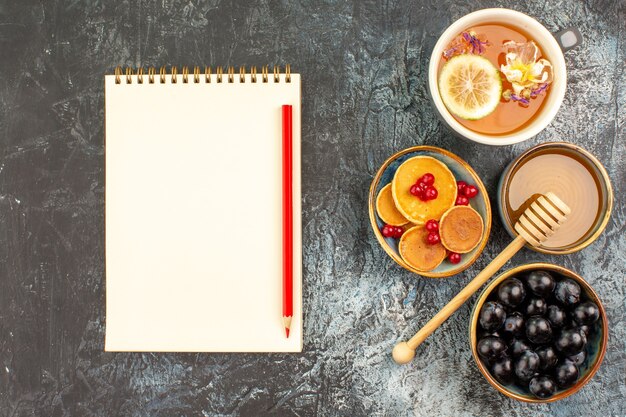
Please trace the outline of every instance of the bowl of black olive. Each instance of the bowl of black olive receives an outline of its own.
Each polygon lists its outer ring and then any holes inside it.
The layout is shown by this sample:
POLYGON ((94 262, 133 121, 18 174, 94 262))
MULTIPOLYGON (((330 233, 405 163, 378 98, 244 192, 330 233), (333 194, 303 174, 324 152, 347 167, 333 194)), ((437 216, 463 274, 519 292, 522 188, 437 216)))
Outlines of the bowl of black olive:
POLYGON ((471 315, 470 328, 470 340, 473 356, 480 371, 490 384, 503 394, 521 401, 540 403, 559 400, 577 392, 589 381, 599 368, 605 354, 608 337, 608 326, 605 310, 599 298, 592 288, 582 277, 570 270, 544 262, 524 265, 508 270, 491 282, 481 293, 471 315))

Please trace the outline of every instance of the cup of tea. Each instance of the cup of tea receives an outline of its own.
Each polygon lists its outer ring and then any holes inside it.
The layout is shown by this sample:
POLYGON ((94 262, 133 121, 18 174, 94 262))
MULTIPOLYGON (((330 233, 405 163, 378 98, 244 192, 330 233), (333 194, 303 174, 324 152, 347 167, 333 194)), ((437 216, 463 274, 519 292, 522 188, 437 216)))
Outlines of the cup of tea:
POLYGON ((447 28, 434 47, 429 64, 429 89, 431 98, 441 118, 457 135, 478 143, 498 146, 518 143, 535 136, 551 122, 561 106, 566 89, 567 77, 564 52, 581 43, 580 33, 575 29, 568 29, 554 35, 535 19, 521 12, 500 8, 492 8, 477 11, 464 16, 447 28))

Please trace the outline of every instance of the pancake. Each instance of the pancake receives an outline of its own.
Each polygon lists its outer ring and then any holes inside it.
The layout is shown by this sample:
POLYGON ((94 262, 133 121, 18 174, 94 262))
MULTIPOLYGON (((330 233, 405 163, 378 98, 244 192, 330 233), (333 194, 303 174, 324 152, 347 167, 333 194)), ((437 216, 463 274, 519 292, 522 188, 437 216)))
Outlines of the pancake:
POLYGON ((423 226, 414 226, 405 232, 401 238, 398 246, 400 255, 409 265, 420 271, 431 271, 441 264, 446 257, 447 252, 441 243, 431 245, 427 243, 426 238, 429 232, 423 226))
POLYGON ((386 224, 394 226, 401 226, 406 224, 409 222, 397 209, 394 202, 391 190, 391 184, 388 184, 380 190, 376 200, 376 209, 379 216, 386 224))
POLYGON ((455 206, 447 211, 442 217, 439 223, 439 231, 442 245, 450 251, 460 253, 467 253, 474 249, 480 242, 483 234, 484 226, 483 220, 479 213, 469 206, 455 206))
POLYGON ((407 160, 398 167, 392 182, 392 194, 398 211, 408 220, 418 225, 422 225, 429 219, 439 220, 444 212, 454 205, 457 197, 457 184, 454 176, 445 164, 434 158, 427 156, 417 156, 407 160), (434 186, 438 192, 438 196, 435 200, 423 201, 410 193, 411 186, 426 173, 432 173, 435 178, 434 186))

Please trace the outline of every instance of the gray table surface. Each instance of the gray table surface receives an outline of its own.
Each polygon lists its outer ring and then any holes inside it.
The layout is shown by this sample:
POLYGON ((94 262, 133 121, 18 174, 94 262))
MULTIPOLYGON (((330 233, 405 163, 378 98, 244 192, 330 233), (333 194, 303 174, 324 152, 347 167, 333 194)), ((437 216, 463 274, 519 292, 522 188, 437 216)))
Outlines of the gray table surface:
POLYGON ((622 1, 404 1, 171 1, 82 1, 4 0, 0 2, 0 416, 418 416, 626 416, 625 239, 625 114, 626 4, 622 1), (303 78, 303 189, 305 345, 303 354, 198 354, 104 353, 104 106, 103 75, 118 65, 269 65, 289 63, 303 78), (395 341, 412 333, 445 303, 507 243, 508 238, 497 218, 486 251, 468 272, 447 280, 425 279, 399 268, 380 248, 371 231, 367 214, 367 190, 379 165, 393 152, 418 144, 436 145, 457 153, 472 164, 486 183, 493 203, 497 180, 505 164, 534 144, 558 139, 579 144, 596 155, 608 169, 616 192, 615 209, 607 230, 596 242, 582 252, 556 258, 525 250, 514 257, 511 265, 537 260, 553 262, 579 271, 602 296, 610 322, 609 350, 598 374, 579 394, 550 405, 526 405, 501 396, 481 377, 471 357, 466 330, 472 299, 421 347, 414 363, 398 367, 388 355, 395 341), (552 31, 574 25, 584 34, 584 46, 566 54, 568 81, 567 97, 553 123, 536 138, 520 144, 496 149, 456 140, 437 119, 427 97, 427 64, 433 45, 448 24, 472 10, 503 5, 531 14, 552 31))

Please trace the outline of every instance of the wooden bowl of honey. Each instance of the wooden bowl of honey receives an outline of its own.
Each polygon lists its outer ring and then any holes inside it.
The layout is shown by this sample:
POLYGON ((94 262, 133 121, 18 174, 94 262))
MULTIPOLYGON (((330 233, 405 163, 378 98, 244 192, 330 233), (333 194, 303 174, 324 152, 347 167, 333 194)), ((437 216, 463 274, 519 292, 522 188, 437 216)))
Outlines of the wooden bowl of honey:
POLYGON ((613 192, 609 177, 604 167, 592 154, 578 146, 564 142, 552 142, 536 146, 525 152, 510 163, 501 176, 498 191, 498 205, 500 217, 505 228, 511 236, 516 236, 513 226, 522 212, 534 201, 532 197, 537 196, 549 191, 553 192, 571 208, 572 212, 560 230, 538 247, 529 246, 531 249, 550 254, 566 254, 578 251, 589 245, 598 238, 607 226, 613 206, 613 192))

